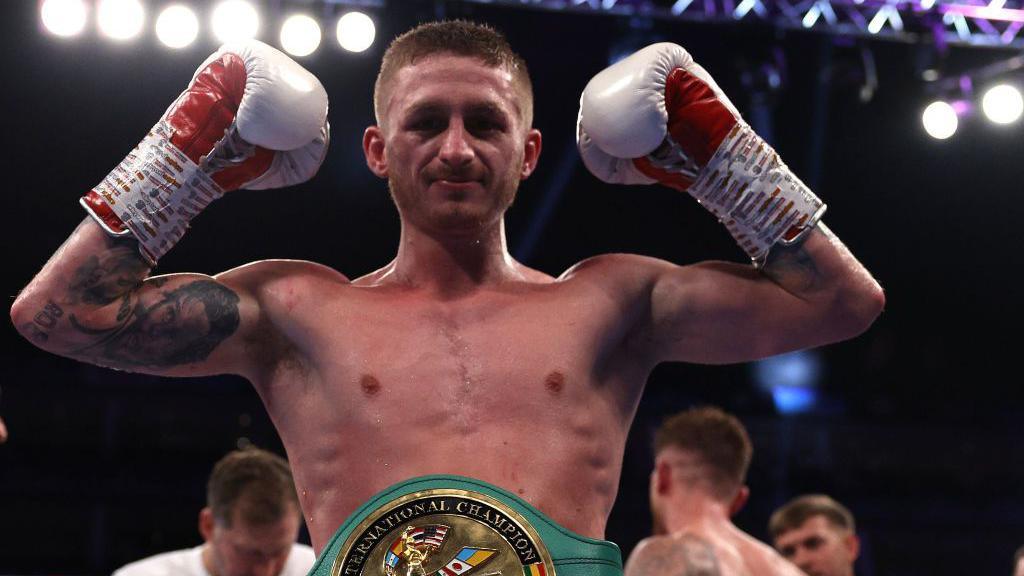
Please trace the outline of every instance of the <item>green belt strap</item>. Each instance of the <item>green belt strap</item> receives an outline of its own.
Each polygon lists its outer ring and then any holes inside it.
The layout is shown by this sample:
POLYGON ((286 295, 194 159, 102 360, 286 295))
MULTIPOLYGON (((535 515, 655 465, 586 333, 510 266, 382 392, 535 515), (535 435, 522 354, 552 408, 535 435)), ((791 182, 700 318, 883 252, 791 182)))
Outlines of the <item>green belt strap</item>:
POLYGON ((482 481, 466 477, 447 475, 432 475, 413 478, 394 485, 378 493, 360 507, 341 525, 320 555, 309 576, 329 576, 335 560, 354 529, 370 515, 389 502, 411 493, 434 489, 454 489, 480 493, 498 500, 521 515, 536 530, 551 556, 557 576, 622 576, 621 554, 617 545, 611 542, 584 537, 562 527, 531 505, 514 494, 482 481))

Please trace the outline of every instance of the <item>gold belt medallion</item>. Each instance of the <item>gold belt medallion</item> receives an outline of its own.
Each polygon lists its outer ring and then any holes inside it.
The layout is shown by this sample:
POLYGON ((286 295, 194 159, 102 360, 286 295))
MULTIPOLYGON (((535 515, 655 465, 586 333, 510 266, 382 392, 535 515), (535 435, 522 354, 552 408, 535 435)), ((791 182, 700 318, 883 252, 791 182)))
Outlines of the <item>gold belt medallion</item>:
POLYGON ((465 490, 441 488, 410 493, 384 504, 369 514, 350 534, 333 563, 330 576, 556 576, 550 554, 536 531, 523 516, 502 501, 485 494, 465 490))

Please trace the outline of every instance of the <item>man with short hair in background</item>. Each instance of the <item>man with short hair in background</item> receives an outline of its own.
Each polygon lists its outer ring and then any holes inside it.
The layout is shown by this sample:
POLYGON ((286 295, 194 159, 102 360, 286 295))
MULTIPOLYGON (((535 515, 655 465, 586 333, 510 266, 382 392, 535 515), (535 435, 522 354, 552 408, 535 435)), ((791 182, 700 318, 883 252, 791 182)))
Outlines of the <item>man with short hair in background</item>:
POLYGON ((854 563, 859 554, 860 543, 856 533, 854 517, 847 508, 827 495, 819 494, 810 494, 795 498, 774 512, 769 520, 769 530, 776 550, 810 576, 854 576, 854 563))
POLYGON ((114 572, 114 576, 304 576, 316 560, 311 547, 296 543, 302 517, 289 465, 284 459, 266 450, 250 448, 229 453, 215 464, 207 486, 207 506, 200 511, 198 527, 205 543, 197 547, 159 554, 129 564, 114 572))
POLYGON ((655 468, 651 475, 650 500, 654 523, 654 535, 640 542, 630 557, 625 569, 625 576, 668 576, 697 574, 711 576, 799 576, 799 571, 768 546, 748 535, 730 520, 746 503, 749 493, 745 478, 752 456, 752 447, 748 434, 739 420, 714 406, 686 410, 667 419, 657 432, 655 444, 655 468))

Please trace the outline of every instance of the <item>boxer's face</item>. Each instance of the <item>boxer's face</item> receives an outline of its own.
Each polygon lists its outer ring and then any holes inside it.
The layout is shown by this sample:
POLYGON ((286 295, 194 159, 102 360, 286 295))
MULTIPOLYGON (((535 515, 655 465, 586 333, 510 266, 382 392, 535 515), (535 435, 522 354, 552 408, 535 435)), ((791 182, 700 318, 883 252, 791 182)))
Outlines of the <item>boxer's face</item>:
POLYGON ((774 539, 775 548, 785 557, 810 576, 852 576, 854 563, 859 549, 859 544, 856 535, 832 525, 826 517, 818 515, 810 518, 797 528, 784 532, 774 539))
POLYGON ((508 71, 490 66, 474 58, 441 54, 427 57, 398 71, 392 80, 379 127, 368 128, 363 140, 369 166, 377 174, 388 179, 390 189, 403 219, 423 228, 447 232, 473 231, 495 223, 513 201, 519 182, 533 172, 540 150, 540 133, 526 125, 521 109, 521 98, 508 71))
POLYGON ((286 515, 278 521, 263 525, 249 525, 240 519, 236 509, 234 520, 229 527, 210 518, 210 529, 202 531, 210 551, 209 559, 213 573, 219 576, 276 576, 282 572, 297 536, 299 528, 299 519, 297 511, 286 515))

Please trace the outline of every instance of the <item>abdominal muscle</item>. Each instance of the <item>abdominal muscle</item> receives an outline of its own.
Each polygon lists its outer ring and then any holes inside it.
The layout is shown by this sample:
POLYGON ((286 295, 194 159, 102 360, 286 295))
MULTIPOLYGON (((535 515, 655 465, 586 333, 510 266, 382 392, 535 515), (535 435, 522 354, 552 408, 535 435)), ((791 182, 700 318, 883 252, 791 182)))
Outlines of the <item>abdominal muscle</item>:
POLYGON ((329 411, 322 400, 301 402, 306 409, 289 408, 288 414, 277 418, 272 404, 268 404, 289 455, 302 508, 315 550, 319 553, 347 517, 380 490, 413 477, 432 474, 447 474, 465 476, 488 482, 521 497, 567 529, 592 538, 601 538, 617 490, 627 425, 615 407, 596 396, 580 402, 538 402, 531 408, 523 407, 524 400, 502 395, 453 407, 440 394, 421 398, 402 398, 390 404, 366 402, 362 409, 329 411))

